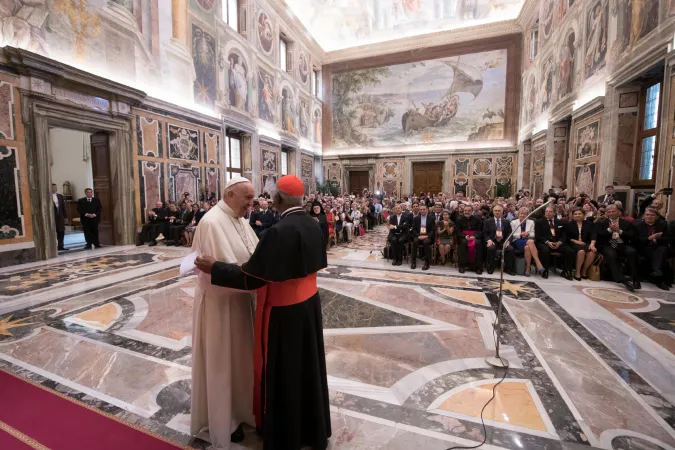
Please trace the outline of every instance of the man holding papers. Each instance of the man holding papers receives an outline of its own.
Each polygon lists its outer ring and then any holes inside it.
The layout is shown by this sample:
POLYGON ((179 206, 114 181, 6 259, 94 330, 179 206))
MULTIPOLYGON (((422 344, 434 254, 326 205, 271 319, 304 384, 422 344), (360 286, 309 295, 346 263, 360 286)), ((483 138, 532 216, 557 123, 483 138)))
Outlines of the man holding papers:
MULTIPOLYGON (((254 344, 253 338, 254 298, 251 293, 212 285, 210 274, 200 273, 195 294, 193 324, 192 393, 191 433, 210 441, 214 449, 228 449, 231 441, 238 442, 244 438, 239 424, 245 422, 254 426, 253 404, 254 344)), ((192 250, 201 256, 214 258, 220 261, 240 265, 248 261, 259 240, 244 217, 253 202, 254 188, 246 178, 237 177, 229 181, 224 192, 224 198, 201 219, 194 238, 192 250)))

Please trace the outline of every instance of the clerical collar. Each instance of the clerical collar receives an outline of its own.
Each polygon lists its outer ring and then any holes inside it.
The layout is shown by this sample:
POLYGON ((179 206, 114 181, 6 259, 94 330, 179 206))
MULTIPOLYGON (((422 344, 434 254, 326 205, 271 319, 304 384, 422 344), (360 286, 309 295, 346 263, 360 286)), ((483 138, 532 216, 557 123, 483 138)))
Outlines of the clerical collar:
POLYGON ((228 215, 238 219, 240 218, 232 209, 231 207, 224 202, 224 200, 220 200, 217 204, 218 207, 224 212, 228 215))
POLYGON ((297 206, 299 207, 292 207, 288 209, 281 214, 281 218, 283 218, 287 216, 288 215, 303 212, 305 212, 304 208, 301 206, 297 206))

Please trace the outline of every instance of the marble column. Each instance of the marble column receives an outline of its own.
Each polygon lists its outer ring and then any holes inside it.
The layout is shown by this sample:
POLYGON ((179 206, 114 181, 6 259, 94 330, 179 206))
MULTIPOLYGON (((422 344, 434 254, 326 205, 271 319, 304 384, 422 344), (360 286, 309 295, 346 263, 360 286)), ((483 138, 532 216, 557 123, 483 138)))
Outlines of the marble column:
MULTIPOLYGON (((675 128, 675 49, 666 56, 666 65, 661 95, 663 99, 662 102, 661 123, 659 140, 658 159, 655 176, 655 186, 656 190, 667 187, 672 187, 675 180, 675 170, 673 166, 675 155, 673 148, 675 145, 675 135, 672 133, 675 128)), ((675 219, 675 196, 666 197, 667 219, 671 220, 675 219)))
POLYGON ((187 0, 172 0, 172 36, 174 40, 186 46, 187 44, 187 0))

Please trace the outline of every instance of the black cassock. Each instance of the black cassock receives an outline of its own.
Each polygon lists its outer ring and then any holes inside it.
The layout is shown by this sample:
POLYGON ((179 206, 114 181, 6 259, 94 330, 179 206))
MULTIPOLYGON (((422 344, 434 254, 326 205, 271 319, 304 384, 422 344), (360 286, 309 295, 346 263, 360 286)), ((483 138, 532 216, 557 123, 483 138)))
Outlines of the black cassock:
POLYGON ((317 272, 328 265, 323 233, 318 223, 301 208, 293 208, 286 211, 279 222, 267 230, 249 261, 242 266, 217 262, 213 267, 211 280, 214 285, 246 290, 257 290, 254 361, 255 365, 254 406, 257 427, 264 434, 264 450, 297 450, 309 445, 315 450, 326 449, 331 432, 321 304, 316 282, 317 272))

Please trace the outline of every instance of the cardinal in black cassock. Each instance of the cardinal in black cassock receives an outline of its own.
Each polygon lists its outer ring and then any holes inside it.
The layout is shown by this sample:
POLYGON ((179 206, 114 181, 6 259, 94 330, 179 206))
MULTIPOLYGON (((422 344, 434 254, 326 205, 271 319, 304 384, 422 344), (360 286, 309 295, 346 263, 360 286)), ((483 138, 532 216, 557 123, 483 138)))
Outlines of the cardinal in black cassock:
POLYGON ((196 264, 203 271, 211 274, 211 284, 237 289, 257 291, 254 358, 254 409, 257 427, 263 434, 265 450, 299 450, 307 445, 316 450, 325 450, 331 431, 321 305, 317 285, 317 272, 327 266, 326 247, 322 230, 317 222, 301 206, 305 187, 299 178, 288 174, 279 180, 273 202, 281 213, 281 220, 268 230, 257 246, 249 261, 241 266, 217 262, 211 258, 197 258, 196 264))

